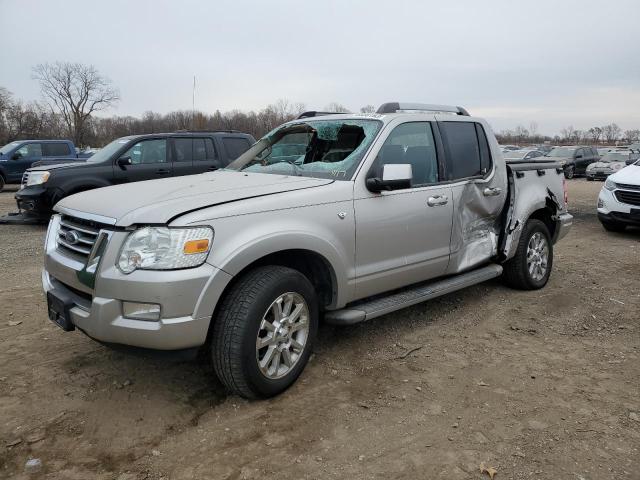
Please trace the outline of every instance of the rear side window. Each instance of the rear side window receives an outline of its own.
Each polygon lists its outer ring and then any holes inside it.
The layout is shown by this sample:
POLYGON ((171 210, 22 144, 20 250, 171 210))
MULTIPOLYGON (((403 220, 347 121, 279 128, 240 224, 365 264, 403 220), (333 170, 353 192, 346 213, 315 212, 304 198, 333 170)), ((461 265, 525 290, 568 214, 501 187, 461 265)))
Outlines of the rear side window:
POLYGON ((222 140, 225 149, 230 159, 234 160, 249 149, 250 145, 248 141, 244 138, 232 137, 223 137, 222 140))
POLYGON ((174 140, 175 156, 176 154, 175 161, 178 162, 191 162, 193 158, 192 149, 192 139, 188 138, 175 138, 174 140))
POLYGON ((491 168, 491 156, 486 135, 481 125, 471 122, 443 122, 439 124, 447 152, 447 180, 454 180, 485 175, 491 168))
POLYGON ((203 140, 205 141, 206 154, 206 159, 210 160, 214 160, 217 159, 217 155, 215 147, 212 139, 211 138, 207 138, 203 140))
POLYGON ((42 146, 42 152, 44 157, 48 157, 65 156, 70 155, 70 149, 67 143, 43 143, 42 146))

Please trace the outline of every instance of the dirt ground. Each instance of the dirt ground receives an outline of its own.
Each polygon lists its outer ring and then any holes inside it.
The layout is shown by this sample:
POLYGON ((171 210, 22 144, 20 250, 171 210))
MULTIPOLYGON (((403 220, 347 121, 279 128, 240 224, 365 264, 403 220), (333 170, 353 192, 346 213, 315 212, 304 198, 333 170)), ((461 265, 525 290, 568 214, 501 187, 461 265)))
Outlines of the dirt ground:
MULTIPOLYGON (((77 333, 63 333, 48 320, 40 283, 45 227, 0 225, 0 478, 33 478, 24 471, 27 459, 38 458, 43 463, 39 477, 55 479, 324 479, 417 478, 481 479, 480 462, 499 471, 495 479, 640 479, 640 230, 617 234, 604 232, 597 220, 594 207, 601 183, 574 180, 569 183, 574 226, 567 238, 557 245, 553 275, 546 289, 535 292, 512 291, 495 280, 367 323, 345 328, 321 326, 316 353, 297 384, 284 394, 269 401, 250 402, 226 395, 207 364, 194 361, 178 363, 117 353, 77 333)), ((0 193, 0 215, 14 209, 13 192, 0 193)))

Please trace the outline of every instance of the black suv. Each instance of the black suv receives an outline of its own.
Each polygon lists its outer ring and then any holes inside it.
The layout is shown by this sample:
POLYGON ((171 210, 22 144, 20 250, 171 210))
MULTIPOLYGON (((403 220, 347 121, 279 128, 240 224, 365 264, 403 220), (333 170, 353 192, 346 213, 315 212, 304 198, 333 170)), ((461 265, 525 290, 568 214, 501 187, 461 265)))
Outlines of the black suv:
POLYGON ((555 148, 544 156, 550 157, 559 162, 563 166, 565 178, 570 179, 577 175, 581 175, 586 173, 586 169, 589 164, 599 161, 600 157, 595 147, 585 146, 560 146, 555 148))
POLYGON ((100 150, 85 162, 41 166, 28 169, 23 176, 21 188, 15 195, 18 207, 24 214, 48 218, 56 202, 69 195, 96 188, 130 182, 201 173, 225 167, 248 149, 256 141, 251 135, 235 131, 216 131, 214 132, 183 132, 129 136, 115 140, 100 150))

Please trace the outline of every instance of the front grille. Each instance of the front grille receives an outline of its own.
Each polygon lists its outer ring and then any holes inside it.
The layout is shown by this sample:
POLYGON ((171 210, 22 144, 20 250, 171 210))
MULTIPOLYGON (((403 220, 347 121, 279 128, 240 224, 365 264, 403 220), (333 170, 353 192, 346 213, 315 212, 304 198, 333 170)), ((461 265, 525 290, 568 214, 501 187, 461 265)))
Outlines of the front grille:
POLYGON ((58 249, 63 253, 78 260, 86 261, 90 254, 98 237, 99 231, 107 226, 99 223, 65 215, 62 215, 58 231, 57 240, 58 249))
POLYGON ((621 189, 630 190, 640 191, 640 185, 623 184, 619 183, 616 182, 617 187, 621 189))
POLYGON ((615 193, 617 200, 622 203, 633 205, 640 205, 640 191, 634 191, 616 190, 615 193))

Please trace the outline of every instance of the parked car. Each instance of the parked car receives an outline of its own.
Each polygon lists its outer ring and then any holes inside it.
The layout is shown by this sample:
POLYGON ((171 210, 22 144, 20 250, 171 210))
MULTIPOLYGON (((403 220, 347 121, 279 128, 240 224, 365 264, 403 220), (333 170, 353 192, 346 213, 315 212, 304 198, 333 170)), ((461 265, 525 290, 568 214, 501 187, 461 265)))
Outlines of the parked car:
POLYGON ((76 153, 76 148, 72 142, 67 140, 19 140, 10 143, 0 148, 0 190, 1 192, 5 184, 19 184, 25 171, 35 163, 43 161, 50 163, 67 163, 75 161, 84 161, 88 155, 80 155, 76 153))
POLYGON ((508 151, 519 150, 521 147, 513 145, 505 145, 500 147, 503 153, 508 151))
POLYGON ((226 166, 249 148, 255 141, 251 135, 234 131, 221 131, 217 132, 184 132, 130 136, 117 139, 97 152, 83 163, 75 163, 56 165, 47 165, 27 170, 23 176, 22 187, 15 196, 19 210, 31 216, 46 218, 51 214, 53 206, 64 197, 76 193, 101 187, 166 177, 171 177, 195 174, 218 169, 226 166))
POLYGON ((538 157, 545 156, 541 151, 530 149, 522 149, 520 150, 514 150, 503 153, 505 160, 518 161, 526 161, 531 160, 538 157))
POLYGON ((603 156, 610 151, 614 150, 613 149, 613 147, 599 147, 597 148, 596 148, 598 155, 602 157, 603 156))
POLYGON ((554 146, 545 144, 540 144, 532 147, 532 148, 541 152, 544 154, 547 154, 555 148, 554 146))
POLYGON ((581 146, 561 146, 555 148, 550 152, 546 156, 553 160, 557 161, 563 166, 565 178, 570 179, 577 175, 585 174, 588 165, 599 160, 600 158, 595 147, 581 146))
POLYGON ((640 226, 640 159, 636 162, 608 176, 599 195, 597 206, 598 217, 605 230, 619 232, 624 231, 627 226, 640 226))
POLYGON ((595 180, 593 179, 604 180, 610 175, 630 164, 635 162, 631 158, 632 153, 628 150, 623 150, 621 151, 611 151, 605 154, 600 160, 589 165, 586 171, 586 178, 589 182, 595 180))
POLYGON ((196 349, 206 346, 219 379, 234 393, 251 398, 273 396, 296 381, 309 359, 320 319, 339 325, 355 324, 502 275, 507 285, 526 290, 540 289, 547 283, 553 264, 553 245, 566 234, 573 220, 566 207, 566 191, 560 163, 548 160, 506 163, 487 121, 469 116, 463 108, 438 105, 387 103, 371 115, 344 114, 299 118, 270 132, 226 168, 202 175, 119 185, 68 196, 57 204, 46 235, 44 281, 50 319, 67 332, 77 328, 99 342, 165 350, 196 349), (282 145, 304 144, 294 160, 282 145))

